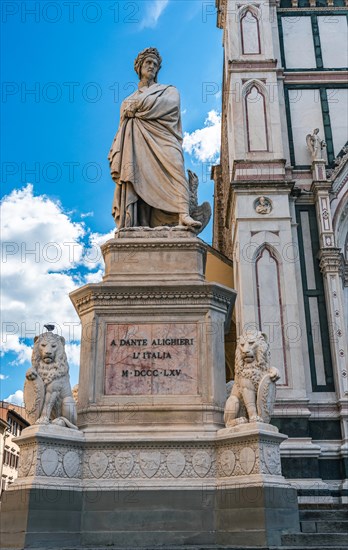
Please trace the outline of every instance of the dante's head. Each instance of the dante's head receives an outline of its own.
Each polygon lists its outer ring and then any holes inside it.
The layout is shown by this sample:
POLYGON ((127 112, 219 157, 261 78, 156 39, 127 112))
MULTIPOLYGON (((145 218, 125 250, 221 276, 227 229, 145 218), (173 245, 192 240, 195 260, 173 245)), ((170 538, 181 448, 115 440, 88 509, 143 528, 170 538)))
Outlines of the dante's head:
POLYGON ((156 61, 157 66, 156 71, 154 75, 154 81, 157 82, 157 76, 159 71, 161 67, 162 59, 157 49, 151 47, 145 49, 139 53, 134 63, 134 68, 138 75, 140 80, 141 78, 142 67, 146 59, 152 59, 156 61))

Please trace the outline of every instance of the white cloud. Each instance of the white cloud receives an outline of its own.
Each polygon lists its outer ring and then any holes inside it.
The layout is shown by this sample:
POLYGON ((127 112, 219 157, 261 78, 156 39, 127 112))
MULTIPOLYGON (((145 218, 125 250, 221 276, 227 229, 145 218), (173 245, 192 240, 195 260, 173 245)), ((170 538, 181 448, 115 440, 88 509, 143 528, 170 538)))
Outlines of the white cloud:
POLYGON ((219 156, 221 139, 221 114, 215 110, 211 110, 208 115, 204 123, 204 127, 191 133, 184 132, 183 148, 186 152, 194 156, 198 160, 202 162, 217 162, 219 156))
POLYGON ((65 348, 66 350, 67 358, 69 365, 79 365, 80 359, 80 344, 74 343, 67 343, 65 348))
POLYGON ((147 28, 155 28, 162 14, 169 3, 169 0, 154 0, 146 3, 146 10, 145 15, 140 24, 140 29, 147 28))
POLYGON ((0 380, 4 380, 8 378, 9 377, 5 375, 0 373, 0 380))
POLYGON ((102 234, 95 232, 89 234, 88 238, 88 242, 85 248, 83 258, 83 265, 89 269, 98 270, 97 272, 90 273, 85 276, 85 283, 97 282, 101 280, 103 274, 104 266, 104 262, 100 246, 109 240, 114 238, 115 228, 106 234, 102 234))
POLYGON ((6 398, 3 400, 6 402, 20 406, 24 406, 23 390, 17 390, 15 393, 10 395, 6 398))
POLYGON ((2 235, 3 239, 2 258, 2 267, 3 279, 1 291, 2 307, 3 311, 2 320, 1 353, 12 352, 17 355, 13 365, 30 361, 32 348, 25 339, 31 339, 44 330, 43 325, 47 323, 56 324, 57 331, 66 337, 69 362, 75 366, 79 364, 79 347, 77 343, 80 337, 79 320, 68 294, 83 284, 101 279, 101 270, 102 260, 101 253, 93 262, 93 255, 87 256, 93 242, 95 248, 93 252, 96 257, 97 243, 105 242, 112 234, 103 235, 89 232, 84 223, 72 221, 59 202, 55 202, 45 195, 35 196, 33 192, 33 186, 29 184, 25 187, 14 191, 2 200, 2 235), (81 275, 81 267, 88 271, 85 275, 81 275))

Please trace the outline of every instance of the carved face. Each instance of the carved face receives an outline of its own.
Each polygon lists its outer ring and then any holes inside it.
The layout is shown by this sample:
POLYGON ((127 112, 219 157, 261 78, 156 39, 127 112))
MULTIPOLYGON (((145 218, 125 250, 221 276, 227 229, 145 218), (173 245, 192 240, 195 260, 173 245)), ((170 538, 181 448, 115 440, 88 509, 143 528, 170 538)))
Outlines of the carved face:
POLYGON ((159 64, 158 60, 155 56, 151 55, 150 55, 145 58, 145 59, 142 64, 140 71, 140 79, 144 78, 148 80, 153 80, 157 77, 156 76, 159 69, 159 64))
POLYGON ((47 338, 43 338, 39 344, 39 348, 40 358, 47 364, 49 364, 55 361, 55 359, 57 351, 57 341, 48 337, 47 338))
POLYGON ((243 360, 247 363, 252 363, 256 358, 257 351, 259 344, 259 340, 257 334, 247 333, 240 337, 239 344, 243 360))

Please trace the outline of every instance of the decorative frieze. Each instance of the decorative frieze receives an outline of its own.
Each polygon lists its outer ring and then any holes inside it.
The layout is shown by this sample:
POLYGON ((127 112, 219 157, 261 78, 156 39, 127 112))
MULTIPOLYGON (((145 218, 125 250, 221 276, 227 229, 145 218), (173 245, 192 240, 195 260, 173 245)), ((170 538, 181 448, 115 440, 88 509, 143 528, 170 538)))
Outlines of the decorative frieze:
POLYGON ((219 432, 224 436, 217 439, 213 438, 205 443, 179 441, 175 444, 156 441, 146 444, 119 442, 99 442, 97 446, 84 442, 83 447, 73 448, 65 444, 63 440, 55 439, 53 431, 50 439, 44 443, 37 441, 22 449, 19 479, 21 483, 28 477, 40 480, 44 478, 79 479, 88 483, 90 479, 103 481, 103 487, 110 486, 106 481, 118 480, 127 479, 141 482, 152 479, 171 480, 193 480, 225 478, 259 474, 281 476, 279 444, 285 438, 272 426, 268 427, 270 433, 261 433, 252 424, 245 428, 245 438, 237 431, 230 430, 227 439, 223 429, 219 432))

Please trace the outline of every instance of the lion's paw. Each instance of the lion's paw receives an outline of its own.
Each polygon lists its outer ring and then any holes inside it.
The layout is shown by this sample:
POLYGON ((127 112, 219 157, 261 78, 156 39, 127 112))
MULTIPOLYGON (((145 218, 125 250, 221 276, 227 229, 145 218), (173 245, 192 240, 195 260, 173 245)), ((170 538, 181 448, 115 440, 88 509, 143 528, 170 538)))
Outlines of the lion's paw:
POLYGON ((260 416, 256 415, 251 417, 250 416, 249 422, 264 422, 264 421, 260 416))
POLYGON ((30 368, 29 368, 26 373, 26 378, 31 381, 35 380, 36 379, 38 375, 36 371, 34 369, 30 368))
POLYGON ((236 425, 241 424, 247 423, 248 422, 246 417, 239 417, 235 420, 236 424, 236 425))
POLYGON ((36 424, 45 425, 49 424, 49 418, 46 416, 41 416, 36 422, 36 424))
POLYGON ((271 367, 269 371, 269 375, 272 381, 275 382, 280 379, 280 374, 277 368, 273 367, 271 367))

